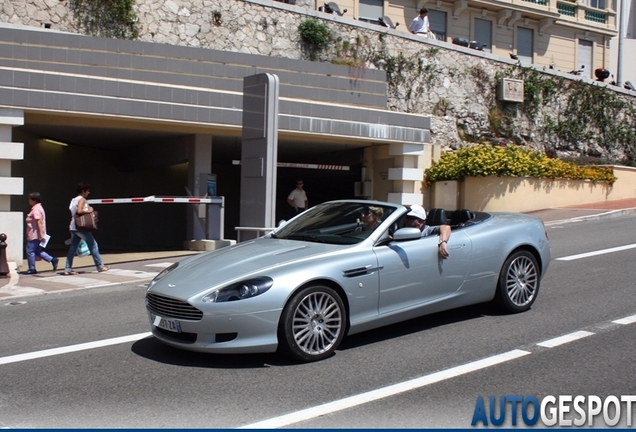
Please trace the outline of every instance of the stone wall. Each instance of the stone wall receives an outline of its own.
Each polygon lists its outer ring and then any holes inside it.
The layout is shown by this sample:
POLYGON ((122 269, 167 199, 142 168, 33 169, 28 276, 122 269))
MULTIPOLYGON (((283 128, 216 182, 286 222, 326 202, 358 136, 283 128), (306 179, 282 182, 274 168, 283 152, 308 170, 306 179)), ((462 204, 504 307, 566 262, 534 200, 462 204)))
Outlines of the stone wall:
MULTIPOLYGON (((446 148, 455 148, 481 141, 512 142, 542 150, 557 156, 592 156, 618 162, 635 157, 634 142, 609 145, 593 137, 604 131, 590 130, 590 136, 569 141, 545 132, 547 122, 558 120, 567 102, 568 88, 561 84, 561 89, 544 100, 538 115, 528 115, 518 106, 504 106, 496 101, 496 77, 498 72, 511 69, 515 64, 511 60, 437 41, 422 40, 415 36, 342 17, 325 14, 315 10, 313 0, 297 0, 296 6, 269 0, 137 0, 136 7, 140 40, 296 59, 309 58, 311 51, 302 43, 298 31, 299 24, 308 18, 317 17, 327 24, 333 35, 333 43, 316 54, 320 60, 351 65, 351 75, 354 79, 360 68, 381 68, 387 70, 389 82, 388 109, 396 111, 432 115, 431 142, 446 148), (507 134, 493 132, 493 117, 501 111, 493 108, 506 109, 507 134)), ((52 29, 73 32, 79 31, 69 8, 69 0, 4 0, 0 10, 0 22, 40 27, 50 22, 52 29)), ((634 110, 615 113, 614 121, 636 130, 634 110)), ((620 101, 636 108, 636 93, 612 88, 620 101)), ((550 80, 561 83, 579 78, 556 71, 540 71, 550 80)))

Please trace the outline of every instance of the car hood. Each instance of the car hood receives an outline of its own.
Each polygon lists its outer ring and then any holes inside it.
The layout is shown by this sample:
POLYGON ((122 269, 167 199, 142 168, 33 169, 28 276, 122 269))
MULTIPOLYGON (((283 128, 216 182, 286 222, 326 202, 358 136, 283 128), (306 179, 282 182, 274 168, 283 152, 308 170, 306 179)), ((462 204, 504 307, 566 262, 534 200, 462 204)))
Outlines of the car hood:
POLYGON ((334 245, 268 238, 260 238, 253 241, 242 243, 200 255, 194 258, 183 260, 175 270, 169 273, 150 287, 149 291, 179 298, 189 298, 211 288, 222 286, 245 277, 256 276, 266 276, 268 271, 279 267, 292 265, 309 258, 318 258, 326 253, 344 249, 352 246, 334 245))

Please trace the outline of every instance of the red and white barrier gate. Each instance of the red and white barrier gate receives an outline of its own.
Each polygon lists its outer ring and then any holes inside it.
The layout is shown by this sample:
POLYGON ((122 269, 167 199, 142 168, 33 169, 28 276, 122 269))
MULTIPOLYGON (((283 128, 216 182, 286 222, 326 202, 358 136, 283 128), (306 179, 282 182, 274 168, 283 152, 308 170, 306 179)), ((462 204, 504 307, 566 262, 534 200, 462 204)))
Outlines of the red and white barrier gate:
POLYGON ((153 195, 147 197, 125 198, 116 198, 88 199, 87 203, 91 205, 100 204, 116 204, 139 203, 175 203, 198 204, 206 204, 205 215, 206 223, 202 228, 205 233, 205 238, 211 240, 223 240, 224 234, 224 197, 206 197, 202 198, 182 197, 158 197, 153 195))
MULTIPOLYGON (((320 164, 296 163, 277 162, 277 167, 290 168, 314 169, 319 170, 338 170, 349 171, 351 167, 344 165, 320 164)), ((241 160, 232 160, 233 165, 240 165, 242 164, 241 160)))
POLYGON ((87 204, 109 204, 132 203, 147 203, 151 202, 158 203, 178 203, 201 204, 223 204, 224 200, 224 197, 210 197, 202 198, 180 197, 158 197, 153 195, 148 197, 138 198, 117 198, 95 199, 88 199, 87 204))

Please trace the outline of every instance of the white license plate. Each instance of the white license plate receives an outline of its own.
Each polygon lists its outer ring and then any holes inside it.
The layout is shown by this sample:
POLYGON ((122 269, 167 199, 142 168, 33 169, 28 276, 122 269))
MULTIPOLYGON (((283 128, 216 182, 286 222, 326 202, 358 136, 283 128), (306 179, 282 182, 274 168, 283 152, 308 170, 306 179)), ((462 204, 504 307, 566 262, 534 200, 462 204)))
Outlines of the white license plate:
POLYGON ((180 322, 176 320, 164 318, 156 315, 151 315, 152 319, 152 324, 157 327, 173 332, 180 333, 182 332, 180 322))

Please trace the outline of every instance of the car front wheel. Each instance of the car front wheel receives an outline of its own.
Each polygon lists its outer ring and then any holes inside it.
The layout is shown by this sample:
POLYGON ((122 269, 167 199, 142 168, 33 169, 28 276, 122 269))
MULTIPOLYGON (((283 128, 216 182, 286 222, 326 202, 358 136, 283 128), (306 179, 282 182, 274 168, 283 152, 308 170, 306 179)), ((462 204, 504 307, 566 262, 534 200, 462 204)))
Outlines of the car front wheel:
POLYGON ((279 342, 286 353, 299 360, 306 362, 321 360, 331 356, 340 343, 344 336, 346 317, 345 307, 338 293, 331 288, 317 285, 305 288, 296 293, 284 308, 279 329, 279 342))
POLYGON ((497 289, 497 299, 500 306, 507 311, 514 313, 526 311, 532 306, 538 294, 540 282, 539 266, 533 254, 527 251, 517 251, 509 256, 506 260, 500 272, 497 289))

